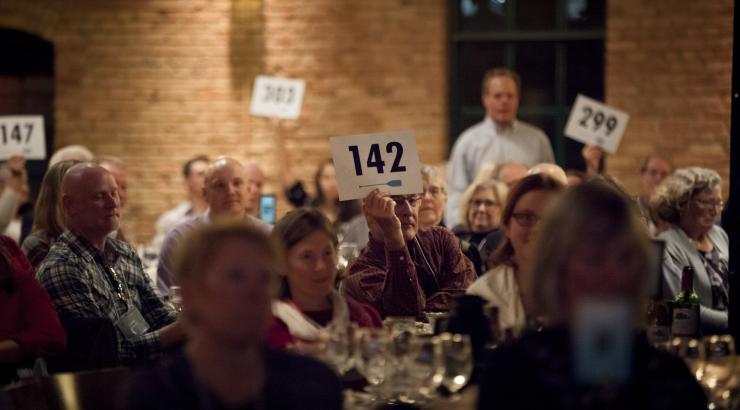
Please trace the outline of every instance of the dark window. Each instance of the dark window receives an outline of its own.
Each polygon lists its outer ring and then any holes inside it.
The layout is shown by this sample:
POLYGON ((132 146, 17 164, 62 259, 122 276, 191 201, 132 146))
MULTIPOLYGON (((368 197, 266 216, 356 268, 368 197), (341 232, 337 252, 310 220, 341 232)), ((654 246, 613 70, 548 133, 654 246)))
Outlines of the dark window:
POLYGON ((579 168, 583 165, 580 156, 581 144, 564 138, 563 131, 572 104, 578 92, 601 101, 604 97, 604 64, 605 0, 450 0, 450 148, 463 129, 483 119, 484 110, 481 104, 481 83, 484 72, 489 68, 505 66, 516 70, 522 78, 523 85, 520 102, 519 118, 542 128, 550 138, 559 164, 567 168, 579 168))

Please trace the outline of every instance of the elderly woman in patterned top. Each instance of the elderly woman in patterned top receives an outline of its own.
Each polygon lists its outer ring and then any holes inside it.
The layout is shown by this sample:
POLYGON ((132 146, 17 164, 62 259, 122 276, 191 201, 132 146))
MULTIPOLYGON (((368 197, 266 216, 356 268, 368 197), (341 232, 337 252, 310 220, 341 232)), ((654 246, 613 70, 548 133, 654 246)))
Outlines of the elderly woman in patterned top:
POLYGON ((671 228, 657 236, 666 243, 663 265, 664 286, 663 291, 665 297, 672 298, 680 291, 681 274, 684 267, 691 266, 695 271, 694 288, 700 300, 700 319, 702 333, 706 334, 726 332, 728 324, 729 286, 729 243, 727 233, 715 223, 723 207, 720 176, 716 171, 697 167, 679 169, 663 181, 651 198, 651 205, 659 218, 671 224, 671 228))

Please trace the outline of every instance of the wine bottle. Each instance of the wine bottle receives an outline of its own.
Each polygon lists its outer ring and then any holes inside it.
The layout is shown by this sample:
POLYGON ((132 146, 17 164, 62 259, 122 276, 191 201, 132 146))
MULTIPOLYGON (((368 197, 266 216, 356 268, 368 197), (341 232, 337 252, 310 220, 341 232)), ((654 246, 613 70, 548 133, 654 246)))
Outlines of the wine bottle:
POLYGON ((681 290, 676 296, 673 302, 673 308, 671 332, 673 336, 695 337, 699 335, 699 299, 693 287, 694 271, 690 265, 683 268, 681 282, 681 290))

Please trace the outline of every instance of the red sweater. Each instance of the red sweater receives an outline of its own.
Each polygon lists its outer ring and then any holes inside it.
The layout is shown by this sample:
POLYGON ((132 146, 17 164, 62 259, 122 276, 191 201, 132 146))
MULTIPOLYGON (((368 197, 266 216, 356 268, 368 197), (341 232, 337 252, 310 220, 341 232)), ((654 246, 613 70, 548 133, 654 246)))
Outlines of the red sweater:
POLYGON ((66 348, 66 338, 65 333, 49 296, 36 280, 32 266, 16 243, 10 238, 6 236, 0 236, 0 247, 4 253, 10 256, 10 262, 15 271, 15 285, 11 294, 4 290, 0 290, 0 340, 13 340, 19 345, 24 355, 35 356, 40 356, 58 353, 66 348))
MULTIPOLYGON (((372 307, 368 305, 359 303, 354 301, 349 298, 346 298, 350 316, 350 320, 361 327, 371 327, 378 328, 382 326, 382 321, 377 311, 372 307)), ((274 316, 268 333, 268 346, 273 349, 283 349, 289 344, 296 343, 297 340, 290 332, 287 324, 277 317, 274 316)))

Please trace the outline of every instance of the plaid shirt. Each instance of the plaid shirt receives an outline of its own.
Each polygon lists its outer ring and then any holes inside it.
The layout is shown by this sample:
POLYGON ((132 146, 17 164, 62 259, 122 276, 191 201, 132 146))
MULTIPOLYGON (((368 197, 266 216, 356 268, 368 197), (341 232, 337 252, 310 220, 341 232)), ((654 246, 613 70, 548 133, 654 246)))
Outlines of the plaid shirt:
POLYGON ((161 352, 161 348, 158 329, 174 321, 176 316, 173 310, 169 309, 155 293, 138 257, 134 251, 127 243, 110 238, 106 240, 105 251, 101 254, 90 242, 80 235, 67 230, 58 238, 37 270, 37 279, 48 292, 60 316, 69 316, 87 318, 95 318, 106 317, 114 323, 128 311, 127 303, 118 296, 113 276, 102 263, 114 270, 123 283, 124 295, 130 305, 138 309, 149 325, 151 331, 134 340, 127 340, 118 329, 119 356, 124 363, 129 363, 138 359, 154 357, 161 352))

